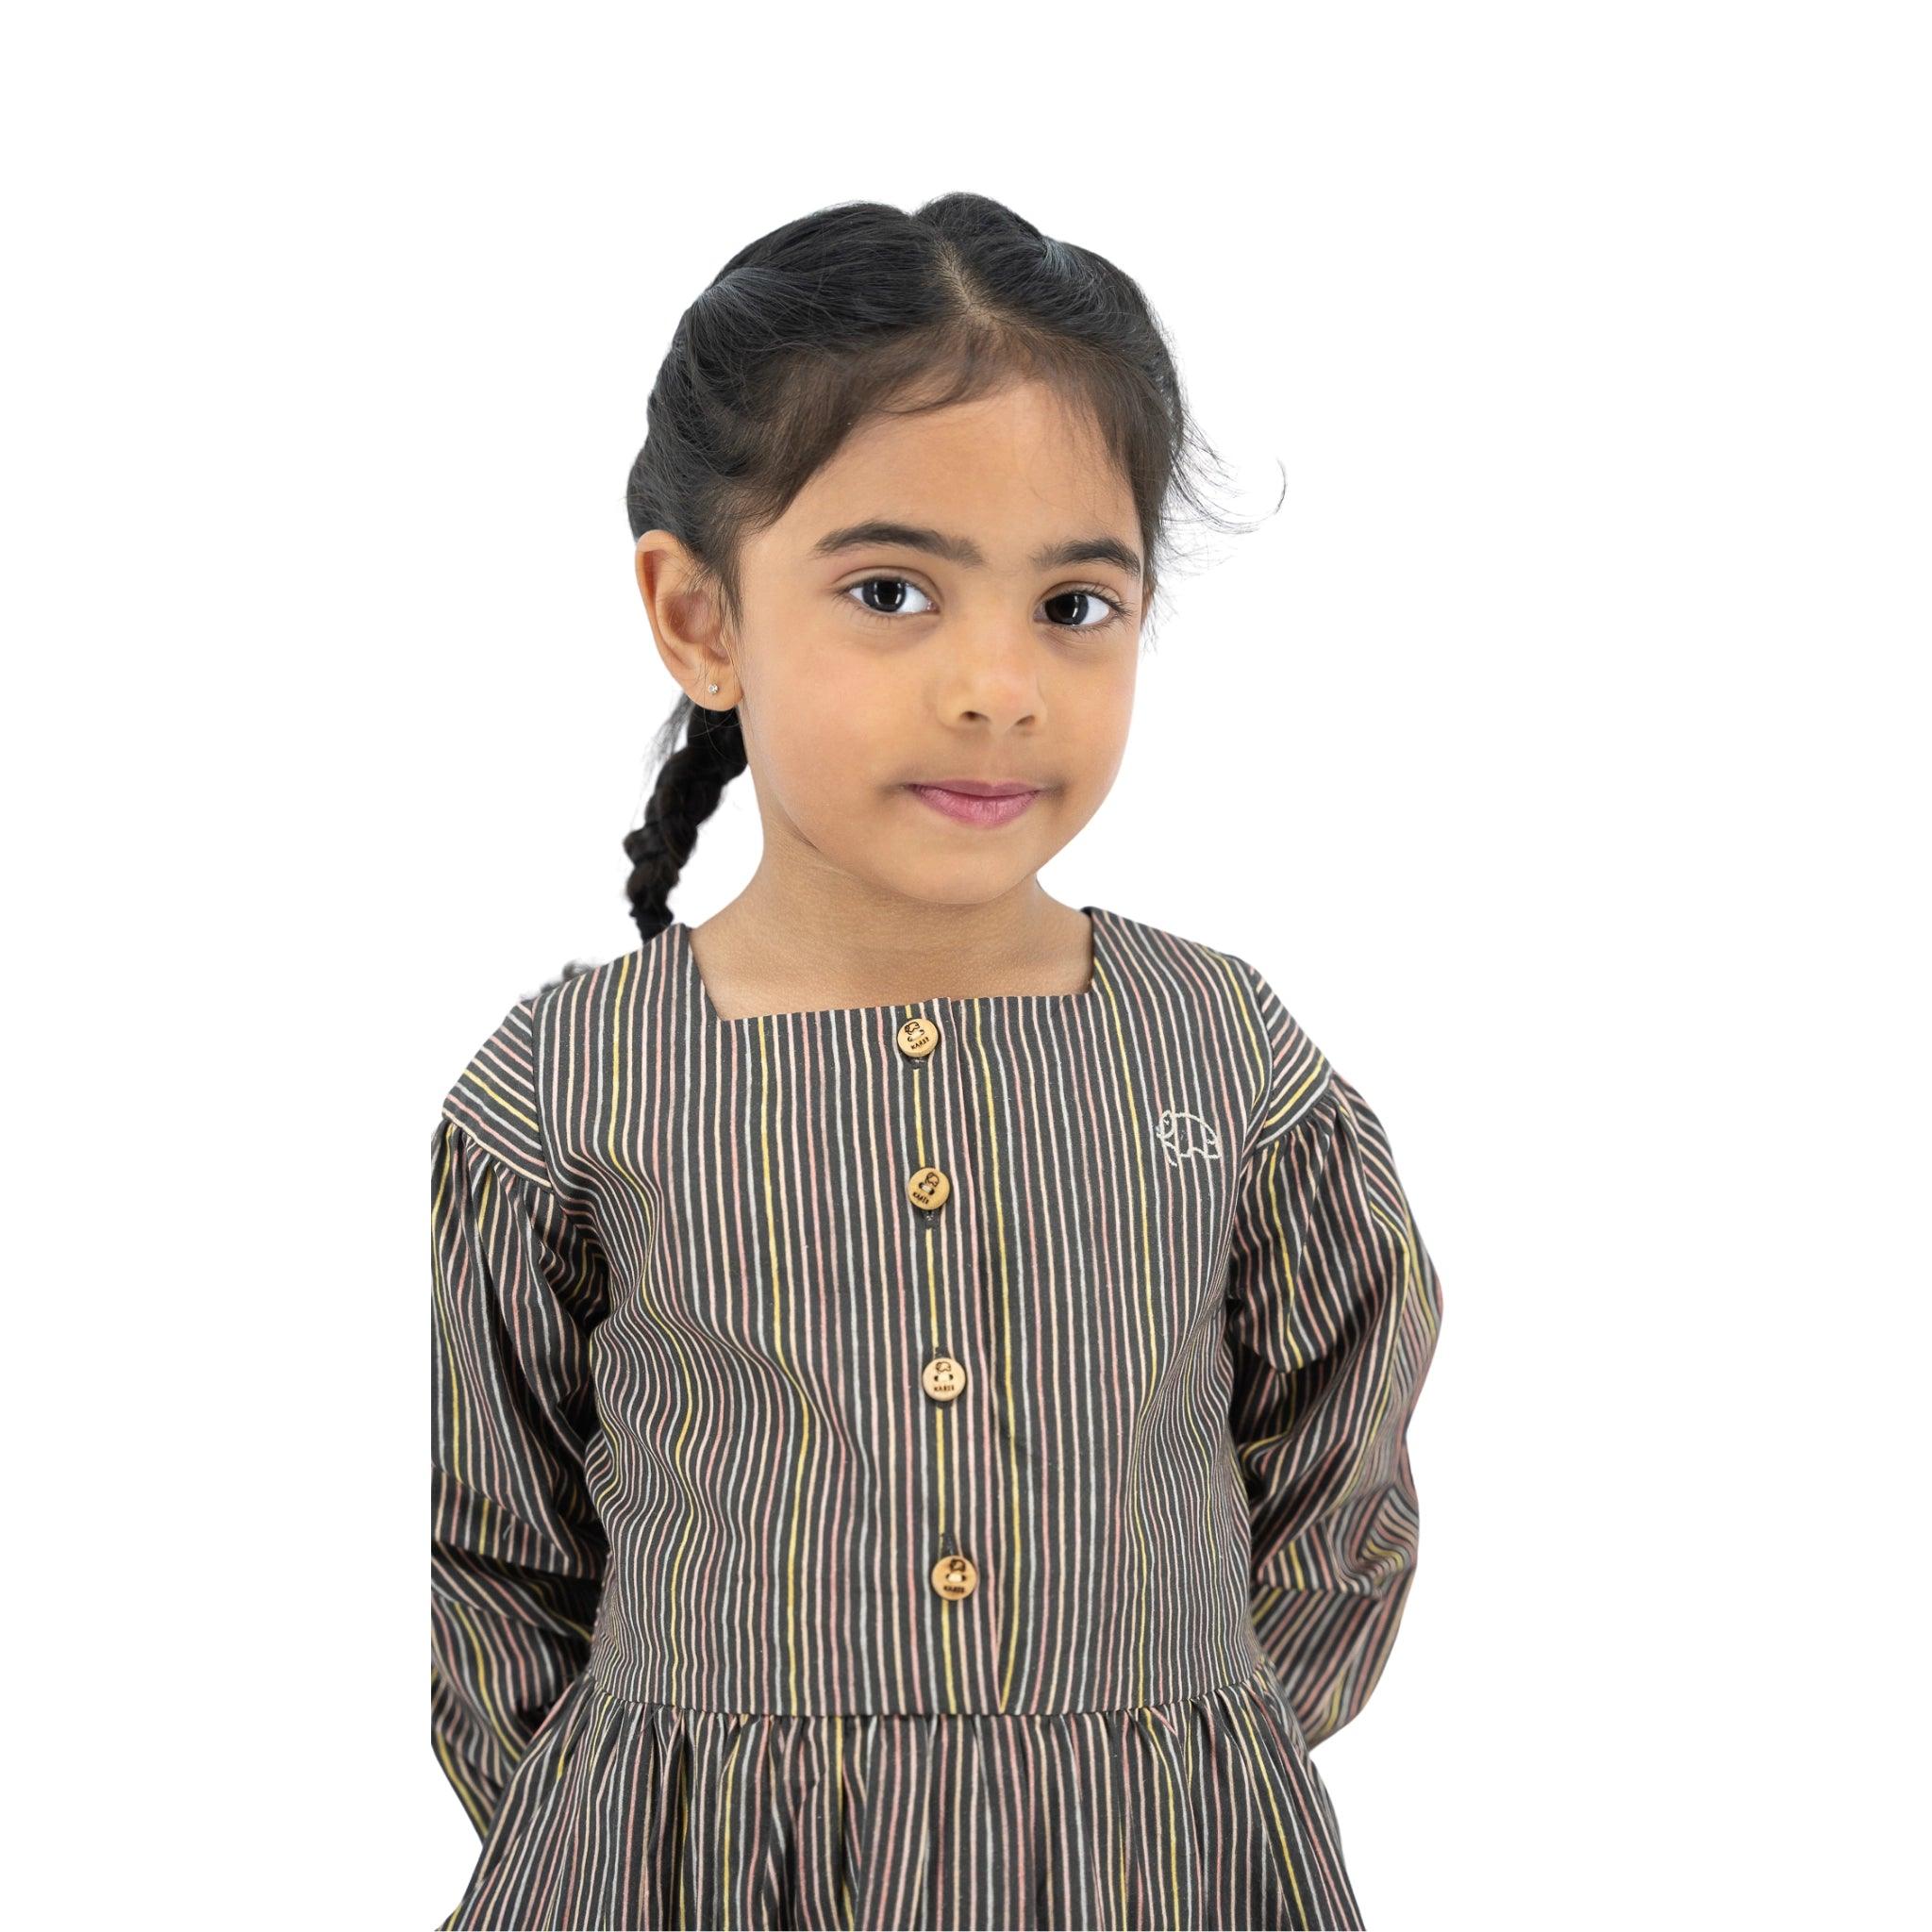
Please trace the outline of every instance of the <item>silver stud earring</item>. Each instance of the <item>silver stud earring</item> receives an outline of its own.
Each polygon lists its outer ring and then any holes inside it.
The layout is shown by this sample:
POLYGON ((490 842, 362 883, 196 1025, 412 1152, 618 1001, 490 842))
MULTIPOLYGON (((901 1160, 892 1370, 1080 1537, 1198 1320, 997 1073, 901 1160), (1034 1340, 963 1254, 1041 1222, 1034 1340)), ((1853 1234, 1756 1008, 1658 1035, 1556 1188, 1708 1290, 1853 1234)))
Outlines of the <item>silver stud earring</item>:
POLYGON ((717 683, 713 682, 708 685, 708 692, 715 693, 721 689, 717 683))

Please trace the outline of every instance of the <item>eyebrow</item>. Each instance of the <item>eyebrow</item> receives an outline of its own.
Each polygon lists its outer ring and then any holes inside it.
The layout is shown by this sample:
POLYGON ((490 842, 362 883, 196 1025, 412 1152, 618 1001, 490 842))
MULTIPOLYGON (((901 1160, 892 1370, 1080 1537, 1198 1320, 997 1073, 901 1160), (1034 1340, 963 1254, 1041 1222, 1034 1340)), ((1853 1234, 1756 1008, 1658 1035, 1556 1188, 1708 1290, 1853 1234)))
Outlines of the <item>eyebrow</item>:
MULTIPOLYGON (((984 566, 985 556, 971 539, 889 520, 873 519, 836 528, 823 535, 813 546, 813 555, 824 557, 858 546, 901 547, 923 551, 966 566, 984 566)), ((1029 560, 1034 569, 1045 570, 1090 562, 1114 565, 1138 580, 1141 575, 1141 558, 1134 549, 1111 537, 1094 536, 1046 545, 1035 551, 1029 560)))

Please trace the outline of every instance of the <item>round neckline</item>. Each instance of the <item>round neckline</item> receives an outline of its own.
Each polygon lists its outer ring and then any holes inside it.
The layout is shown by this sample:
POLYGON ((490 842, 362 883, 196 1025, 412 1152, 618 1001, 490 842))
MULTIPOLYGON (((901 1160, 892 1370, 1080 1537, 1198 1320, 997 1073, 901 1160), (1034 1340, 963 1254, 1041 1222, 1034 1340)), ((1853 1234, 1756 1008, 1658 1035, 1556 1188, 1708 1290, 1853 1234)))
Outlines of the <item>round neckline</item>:
POLYGON ((1106 943, 1105 925, 1110 915, 1102 908, 1085 904, 1077 908, 1090 917, 1090 971, 1088 986, 1074 992, 986 994, 961 997, 940 995, 867 1006, 808 1008, 724 1018, 715 1007, 698 963, 688 924, 675 917, 665 929, 674 938, 694 1002, 706 1021, 716 1027, 738 1028, 781 1021, 860 1020, 877 1015, 948 1008, 1021 1008, 1042 1006, 1075 1009, 1097 1000, 1106 943))

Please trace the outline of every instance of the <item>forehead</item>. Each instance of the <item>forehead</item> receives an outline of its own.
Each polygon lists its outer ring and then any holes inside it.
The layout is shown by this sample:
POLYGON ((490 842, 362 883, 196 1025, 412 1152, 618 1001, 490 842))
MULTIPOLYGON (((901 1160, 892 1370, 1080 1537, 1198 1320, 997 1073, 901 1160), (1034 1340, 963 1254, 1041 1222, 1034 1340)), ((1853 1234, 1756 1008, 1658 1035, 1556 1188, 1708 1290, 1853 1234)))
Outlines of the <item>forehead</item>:
POLYGON ((1028 382, 942 408, 911 414, 874 416, 858 426, 828 462, 812 476, 769 533, 769 547, 793 557, 813 557, 827 532, 874 520, 924 525, 967 538, 974 553, 955 559, 1000 570, 1031 568, 1043 541, 1107 535, 1139 550, 1138 520, 1133 496, 1088 411, 1043 384, 1028 382))

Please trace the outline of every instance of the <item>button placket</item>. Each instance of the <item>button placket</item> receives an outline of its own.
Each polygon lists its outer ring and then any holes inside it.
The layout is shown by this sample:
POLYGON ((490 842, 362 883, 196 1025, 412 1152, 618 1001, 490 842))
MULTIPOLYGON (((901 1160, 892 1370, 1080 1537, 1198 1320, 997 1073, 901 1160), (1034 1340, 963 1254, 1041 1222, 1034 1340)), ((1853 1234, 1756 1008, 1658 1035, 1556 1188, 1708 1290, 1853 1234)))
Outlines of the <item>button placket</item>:
MULTIPOLYGON (((958 1601, 973 1593, 979 1580, 978 1569, 971 1557, 960 1550, 955 1534, 949 1528, 939 1536, 940 1554, 928 1572, 934 1592, 946 1601, 958 1601)), ((943 1031, 936 1018, 924 1014, 909 1016, 899 1026, 895 1041, 908 1073, 937 1072, 933 1057, 942 1044, 943 1031)), ((921 1388, 936 1405, 951 1405, 965 1389, 969 1375, 965 1362, 950 1353, 938 1348, 921 1369, 921 1388)), ((913 1171, 907 1179, 908 1197, 915 1209, 930 1219, 942 1209, 952 1193, 950 1176, 938 1165, 929 1163, 913 1171)))

